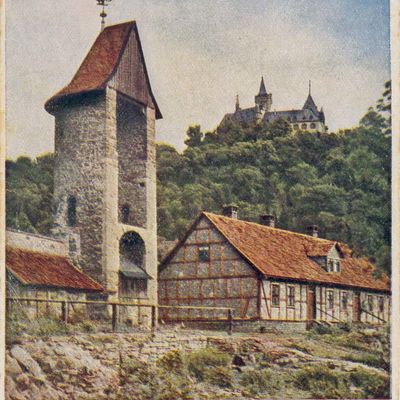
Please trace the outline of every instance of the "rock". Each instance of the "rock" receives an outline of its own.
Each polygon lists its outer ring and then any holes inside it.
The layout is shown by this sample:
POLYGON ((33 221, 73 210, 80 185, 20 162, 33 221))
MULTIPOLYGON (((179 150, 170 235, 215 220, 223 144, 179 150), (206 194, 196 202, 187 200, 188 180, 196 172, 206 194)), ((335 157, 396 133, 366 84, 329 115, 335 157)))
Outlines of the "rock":
POLYGON ((7 353, 6 358, 6 374, 11 377, 13 377, 22 373, 23 372, 17 360, 9 355, 7 353))
POLYGON ((28 375, 26 374, 20 374, 17 378, 16 376, 15 383, 16 383, 19 390, 24 391, 31 387, 31 382, 28 375))
POLYGON ((232 362, 233 365, 241 367, 239 366, 245 366, 246 364, 244 360, 241 356, 237 355, 234 355, 232 362))
POLYGON ((26 350, 19 346, 15 346, 11 348, 11 355, 30 373, 37 378, 42 379, 46 378, 39 365, 30 355, 26 350))

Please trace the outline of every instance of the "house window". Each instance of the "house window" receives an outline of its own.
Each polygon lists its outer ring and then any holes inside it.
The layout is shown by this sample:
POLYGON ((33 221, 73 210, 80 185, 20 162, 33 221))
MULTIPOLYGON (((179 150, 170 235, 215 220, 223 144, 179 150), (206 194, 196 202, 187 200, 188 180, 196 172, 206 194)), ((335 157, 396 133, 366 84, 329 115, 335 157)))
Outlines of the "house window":
POLYGON ((348 300, 348 293, 346 292, 342 292, 341 295, 341 302, 342 308, 343 310, 347 310, 348 300))
POLYGON ((311 123, 310 126, 311 129, 315 129, 316 128, 316 124, 315 123, 311 123))
POLYGON ((374 307, 372 306, 374 306, 373 301, 373 297, 372 295, 368 295, 367 299, 368 309, 369 312, 372 312, 374 307))
POLYGON ((334 265, 334 272, 340 272, 340 262, 339 260, 335 260, 333 261, 334 265))
POLYGON ((121 211, 122 223, 127 224, 129 222, 129 218, 130 208, 128 204, 124 204, 122 207, 121 211))
POLYGON ((290 307, 294 307, 295 305, 295 287, 293 286, 288 286, 287 306, 290 307))
POLYGON ((296 129, 299 129, 299 124, 294 124, 294 128, 296 129))
POLYGON ((301 124, 301 129, 306 129, 307 128, 307 124, 306 123, 302 123, 304 124, 301 124))
POLYGON ((379 312, 382 313, 384 312, 384 297, 379 297, 379 312))
POLYGON ((198 247, 198 257, 201 262, 209 262, 210 260, 210 249, 209 245, 203 245, 198 247))
POLYGON ((334 294, 333 290, 327 290, 327 308, 329 309, 333 309, 334 307, 334 294))
POLYGON ((340 262, 341 261, 328 258, 327 261, 327 272, 340 272, 340 262))
POLYGON ((272 306, 279 306, 280 300, 280 286, 277 284, 272 284, 272 289, 271 287, 272 293, 272 306))
POLYGON ((69 196, 68 200, 67 209, 67 219, 68 225, 72 227, 76 225, 76 204, 77 202, 75 197, 73 196, 69 196))

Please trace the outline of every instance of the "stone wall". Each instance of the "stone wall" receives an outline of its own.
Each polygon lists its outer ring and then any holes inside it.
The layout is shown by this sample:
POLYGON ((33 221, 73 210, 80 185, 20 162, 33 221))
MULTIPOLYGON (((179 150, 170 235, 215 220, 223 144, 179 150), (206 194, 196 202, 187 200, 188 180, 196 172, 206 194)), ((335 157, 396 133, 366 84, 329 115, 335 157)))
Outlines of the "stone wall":
POLYGON ((58 240, 54 238, 36 234, 17 231, 11 229, 7 229, 6 234, 6 244, 13 247, 35 251, 39 252, 64 256, 68 256, 68 249, 66 243, 61 240, 58 240))
POLYGON ((104 285, 107 283, 103 263, 102 245, 104 238, 104 231, 105 185, 106 153, 107 147, 105 124, 107 111, 105 95, 90 96, 88 95, 76 104, 71 104, 55 112, 55 162, 54 183, 55 223, 54 233, 67 242, 76 235, 80 236, 81 253, 78 259, 83 271, 104 285), (68 199, 71 195, 76 199, 76 226, 68 226, 68 199))

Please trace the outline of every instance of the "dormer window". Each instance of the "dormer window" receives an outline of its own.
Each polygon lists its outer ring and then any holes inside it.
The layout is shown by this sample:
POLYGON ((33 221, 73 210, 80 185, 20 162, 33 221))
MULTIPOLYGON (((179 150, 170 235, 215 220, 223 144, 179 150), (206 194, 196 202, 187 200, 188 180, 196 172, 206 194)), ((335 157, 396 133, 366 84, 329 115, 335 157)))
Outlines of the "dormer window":
POLYGON ((340 272, 340 260, 329 258, 327 258, 327 265, 326 263, 327 268, 327 272, 340 272))

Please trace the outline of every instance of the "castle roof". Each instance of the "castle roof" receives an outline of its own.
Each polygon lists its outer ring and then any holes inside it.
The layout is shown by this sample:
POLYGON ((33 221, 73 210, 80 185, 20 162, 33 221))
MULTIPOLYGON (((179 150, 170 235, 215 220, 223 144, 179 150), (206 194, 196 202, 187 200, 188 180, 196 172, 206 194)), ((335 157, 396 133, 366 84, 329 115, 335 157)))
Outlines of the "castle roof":
MULTIPOLYGON (((317 110, 308 109, 280 111, 276 111, 266 112, 263 117, 263 121, 268 123, 281 118, 288 120, 293 123, 298 122, 298 123, 307 122, 316 122, 320 121, 324 122, 323 115, 317 110)), ((222 121, 231 119, 235 120, 240 123, 253 123, 256 121, 257 111, 256 107, 253 107, 244 109, 239 109, 232 113, 226 114, 222 121)))
POLYGON ((44 107, 50 114, 54 108, 65 100, 74 96, 95 92, 103 91, 114 76, 121 61, 131 35, 133 33, 136 40, 137 54, 131 61, 129 67, 138 70, 144 70, 143 78, 137 73, 133 73, 137 79, 145 82, 138 82, 132 95, 135 100, 156 110, 156 118, 162 118, 161 114, 151 88, 137 26, 135 21, 128 22, 106 27, 99 35, 80 66, 70 83, 47 101, 44 107))
MULTIPOLYGON (((192 226, 193 230, 201 218, 206 218, 226 239, 238 252, 243 258, 262 274, 267 277, 340 286, 361 288, 380 291, 390 291, 390 283, 387 275, 380 278, 374 278, 374 266, 365 258, 358 258, 352 257, 352 252, 346 245, 338 242, 280 229, 214 214, 207 212, 203 212, 192 226), (327 272, 313 257, 326 257, 334 247, 342 257, 340 272, 327 272)), ((183 243, 191 230, 187 234, 187 235, 163 261, 162 266, 166 265, 177 250, 183 243)))
POLYGON ((303 110, 308 109, 313 111, 314 112, 318 112, 317 106, 316 105, 311 95, 312 94, 309 94, 303 107, 303 110))
POLYGON ((9 246, 6 246, 6 268, 14 277, 24 285, 43 287, 54 287, 60 289, 67 289, 94 292, 99 292, 105 290, 102 286, 87 275, 73 266, 68 257, 56 254, 47 253, 9 246))
POLYGON ((265 86, 263 76, 261 79, 260 87, 258 95, 266 95, 267 93, 265 86))

